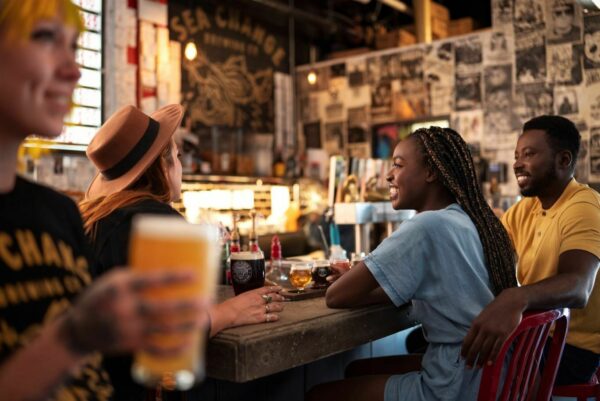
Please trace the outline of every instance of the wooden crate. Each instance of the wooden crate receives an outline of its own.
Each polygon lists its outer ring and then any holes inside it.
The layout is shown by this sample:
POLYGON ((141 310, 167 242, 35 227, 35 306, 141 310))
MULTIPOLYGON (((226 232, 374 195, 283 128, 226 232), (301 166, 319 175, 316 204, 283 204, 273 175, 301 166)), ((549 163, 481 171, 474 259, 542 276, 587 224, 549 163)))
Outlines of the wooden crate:
POLYGON ((447 21, 450 20, 449 10, 444 6, 440 4, 433 2, 431 2, 431 15, 432 19, 438 19, 447 21))
POLYGON ((450 20, 448 28, 448 32, 449 36, 453 36, 466 34, 472 32, 474 29, 474 20, 470 17, 467 17, 454 20, 450 20))
POLYGON ((384 49, 405 46, 411 45, 416 43, 416 39, 415 35, 408 31, 404 29, 397 29, 390 32, 376 34, 376 38, 375 43, 377 49, 384 49))

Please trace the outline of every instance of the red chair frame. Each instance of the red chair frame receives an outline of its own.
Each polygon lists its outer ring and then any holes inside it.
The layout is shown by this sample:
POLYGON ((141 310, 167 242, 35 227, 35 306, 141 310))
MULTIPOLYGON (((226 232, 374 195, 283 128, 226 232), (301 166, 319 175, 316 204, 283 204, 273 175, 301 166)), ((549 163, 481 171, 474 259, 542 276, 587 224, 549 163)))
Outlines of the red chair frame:
POLYGON ((527 400, 546 401, 550 400, 552 390, 565 342, 569 319, 569 310, 565 308, 545 311, 532 311, 524 313, 520 324, 503 345, 495 361, 492 365, 484 367, 477 401, 523 401, 527 400), (541 378, 538 374, 544 348, 550 333, 550 328, 554 323, 554 331, 549 352, 545 360, 541 378), (505 370, 506 374, 502 388, 500 384, 505 358, 510 351, 510 359, 505 370))
POLYGON ((596 401, 600 401, 600 367, 592 378, 589 383, 582 384, 558 386, 553 389, 552 395, 577 398, 577 401, 587 401, 588 398, 595 397, 596 401))

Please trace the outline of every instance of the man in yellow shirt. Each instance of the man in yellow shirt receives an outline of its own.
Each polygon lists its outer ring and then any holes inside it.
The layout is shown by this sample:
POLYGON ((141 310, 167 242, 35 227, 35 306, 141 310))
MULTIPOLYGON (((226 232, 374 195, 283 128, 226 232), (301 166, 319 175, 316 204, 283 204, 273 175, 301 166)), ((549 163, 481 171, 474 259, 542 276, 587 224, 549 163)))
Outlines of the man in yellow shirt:
POLYGON ((502 219, 512 241, 518 258, 517 277, 522 286, 505 290, 490 303, 473 322, 472 328, 465 338, 462 351, 468 366, 479 365, 494 360, 502 344, 520 322, 522 312, 528 309, 572 308, 568 336, 556 383, 562 385, 587 382, 600 365, 600 293, 600 283, 594 283, 600 260, 600 195, 586 185, 579 184, 573 177, 580 141, 579 132, 572 122, 560 116, 539 116, 525 123, 515 151, 514 171, 524 199, 509 209, 502 219))

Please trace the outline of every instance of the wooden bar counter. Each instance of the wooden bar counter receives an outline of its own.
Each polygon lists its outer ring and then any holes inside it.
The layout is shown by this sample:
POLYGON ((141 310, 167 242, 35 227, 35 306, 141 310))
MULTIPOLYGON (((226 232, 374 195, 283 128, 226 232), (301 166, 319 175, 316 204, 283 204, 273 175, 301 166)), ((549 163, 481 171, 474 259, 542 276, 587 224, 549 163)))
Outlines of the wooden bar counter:
MULTIPOLYGON (((326 306, 324 297, 298 301, 287 302, 278 322, 251 325, 225 330, 209 341, 207 352, 207 376, 231 382, 242 383, 267 376, 303 365, 345 351, 390 335, 416 324, 410 315, 410 305, 397 308, 392 305, 380 305, 351 309, 331 309, 326 306)), ((220 286, 218 296, 219 302, 233 296, 233 290, 227 286, 220 286)))

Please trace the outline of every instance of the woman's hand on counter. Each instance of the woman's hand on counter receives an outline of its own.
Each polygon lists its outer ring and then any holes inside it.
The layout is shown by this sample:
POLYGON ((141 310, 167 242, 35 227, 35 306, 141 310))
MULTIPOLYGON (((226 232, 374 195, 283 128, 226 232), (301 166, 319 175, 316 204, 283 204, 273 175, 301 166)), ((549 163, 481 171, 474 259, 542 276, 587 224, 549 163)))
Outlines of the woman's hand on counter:
POLYGON ((339 265, 331 265, 331 268, 332 272, 326 279, 330 284, 338 280, 343 274, 347 273, 350 269, 351 268, 346 268, 339 265))
POLYGON ((211 336, 215 335, 221 331, 228 328, 250 324, 273 322, 279 320, 279 313, 283 310, 284 306, 283 302, 285 298, 279 294, 281 287, 276 286, 263 287, 240 294, 221 303, 214 305, 210 312, 211 324, 211 336))

